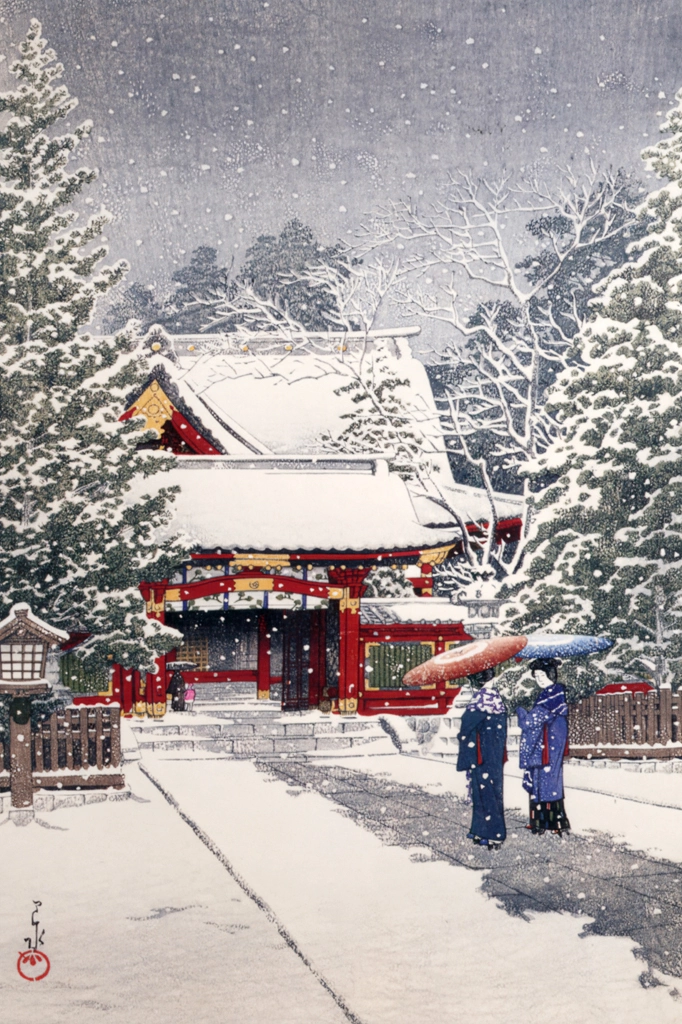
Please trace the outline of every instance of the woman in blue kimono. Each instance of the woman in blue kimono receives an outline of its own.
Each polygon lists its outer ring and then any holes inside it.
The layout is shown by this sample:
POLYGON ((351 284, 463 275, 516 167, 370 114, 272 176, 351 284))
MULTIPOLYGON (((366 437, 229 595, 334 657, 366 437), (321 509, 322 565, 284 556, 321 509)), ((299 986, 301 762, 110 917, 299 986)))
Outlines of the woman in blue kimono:
POLYGON ((489 669, 468 677, 473 686, 481 687, 465 709, 459 734, 458 771, 466 771, 470 786, 473 809, 471 825, 468 837, 476 844, 492 849, 500 848, 506 837, 503 800, 503 766, 506 756, 507 715, 505 706, 498 692, 489 685, 494 678, 493 670, 489 669))
POLYGON ((558 659, 548 658, 534 660, 530 666, 533 675, 537 669, 544 673, 548 681, 539 683, 543 688, 530 711, 518 708, 518 718, 522 733, 520 743, 520 767, 524 769, 523 786, 529 794, 530 810, 530 823, 526 827, 534 833, 541 834, 547 831, 560 835, 571 830, 564 806, 563 764, 568 738, 568 709, 564 687, 557 680, 558 659))

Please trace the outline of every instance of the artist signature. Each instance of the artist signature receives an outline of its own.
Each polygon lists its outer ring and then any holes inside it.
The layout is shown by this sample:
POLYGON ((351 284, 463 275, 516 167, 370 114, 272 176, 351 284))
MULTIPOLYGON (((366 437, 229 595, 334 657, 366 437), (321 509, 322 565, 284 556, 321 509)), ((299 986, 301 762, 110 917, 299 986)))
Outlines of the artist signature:
POLYGON ((42 901, 34 900, 34 909, 31 915, 31 925, 34 930, 34 934, 24 939, 27 945, 26 949, 19 952, 17 964, 17 970, 21 977, 29 981, 38 981, 46 977, 50 970, 50 962, 48 957, 39 947, 43 946, 45 930, 41 928, 39 918, 39 909, 42 905, 42 901))

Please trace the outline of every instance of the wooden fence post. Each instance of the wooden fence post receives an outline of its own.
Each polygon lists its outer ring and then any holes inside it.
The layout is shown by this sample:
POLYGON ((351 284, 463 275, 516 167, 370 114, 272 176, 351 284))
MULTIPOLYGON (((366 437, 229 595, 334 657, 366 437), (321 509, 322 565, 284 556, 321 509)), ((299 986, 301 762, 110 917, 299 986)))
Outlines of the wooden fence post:
POLYGON ((58 748, 58 724, 56 711, 50 717, 50 770, 55 771, 59 769, 58 748))
POLYGON ((69 707, 66 711, 65 732, 66 766, 67 770, 73 770, 74 765, 73 752, 73 709, 69 707))
POLYGON ((40 720, 32 734, 33 750, 33 758, 35 765, 36 772, 42 772, 44 768, 44 748, 42 723, 40 720))
POLYGON ((111 708, 109 712, 110 716, 111 730, 111 755, 110 762, 112 767, 119 767, 121 762, 120 716, 121 712, 119 708, 111 708))
POLYGON ((81 707, 79 719, 80 751, 80 768, 84 770, 89 767, 89 748, 88 721, 88 712, 87 707, 81 707))
POLYGON ((95 711, 95 737, 96 765, 98 770, 102 770, 103 766, 103 727, 102 708, 98 707, 95 711))

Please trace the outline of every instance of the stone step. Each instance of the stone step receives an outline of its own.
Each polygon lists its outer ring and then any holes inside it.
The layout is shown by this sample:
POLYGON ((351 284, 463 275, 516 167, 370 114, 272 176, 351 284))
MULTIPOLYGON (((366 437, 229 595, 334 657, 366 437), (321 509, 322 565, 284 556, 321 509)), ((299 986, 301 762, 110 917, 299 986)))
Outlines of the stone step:
POLYGON ((243 758, 269 756, 275 757, 284 754, 312 755, 350 749, 365 753, 391 752, 394 748, 384 732, 378 735, 341 733, 337 735, 305 736, 281 736, 267 737, 258 735, 244 736, 178 736, 163 738, 159 736, 146 736, 138 740, 140 751, 147 750, 154 753, 179 751, 211 752, 217 754, 243 758))
POLYGON ((380 738, 385 734, 379 723, 372 720, 340 720, 336 719, 308 721, 283 720, 280 715, 276 721, 269 716, 236 717, 213 723, 194 723, 190 720, 176 723, 147 721, 143 724, 131 724, 132 729, 138 737, 138 741, 155 739, 164 740, 176 737, 195 738, 217 738, 251 736, 302 738, 345 735, 358 737, 371 735, 380 738))
POLYGON ((198 683, 195 687, 195 703, 201 703, 212 702, 216 700, 227 701, 250 699, 256 697, 256 682, 248 682, 232 682, 198 683))
POLYGON ((275 757, 291 754, 303 756, 331 754, 335 751, 385 753, 394 750, 391 740, 376 719, 343 719, 336 716, 307 717, 303 715, 282 716, 280 712, 274 715, 258 711, 211 714, 203 713, 200 721, 192 721, 192 715, 172 714, 163 720, 131 724, 140 752, 148 751, 172 756, 183 754, 188 757, 212 754, 227 757, 275 757))

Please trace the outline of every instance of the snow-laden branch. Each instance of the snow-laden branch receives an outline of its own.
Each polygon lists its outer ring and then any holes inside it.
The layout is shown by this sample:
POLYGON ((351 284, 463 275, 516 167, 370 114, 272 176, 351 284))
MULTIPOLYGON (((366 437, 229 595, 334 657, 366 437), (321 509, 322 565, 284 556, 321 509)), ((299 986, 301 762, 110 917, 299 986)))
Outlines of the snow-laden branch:
MULTIPOLYGON (((452 341, 441 355, 444 371, 441 404, 444 432, 451 450, 472 467, 488 497, 490 516, 484 541, 476 546, 478 564, 494 564, 498 580, 518 568, 528 527, 528 508, 521 513, 521 542, 504 567, 493 540, 499 502, 492 485, 494 473, 502 471, 510 483, 523 467, 543 453, 556 435, 556 424, 545 405, 547 392, 558 372, 567 366, 573 341, 587 321, 592 284, 614 263, 614 250, 624 251, 624 241, 635 222, 637 200, 631 184, 621 173, 598 169, 592 161, 580 172, 565 167, 550 185, 535 174, 515 183, 508 174, 497 181, 460 172, 453 175, 442 200, 427 207, 408 199, 388 203, 363 225, 358 240, 361 254, 400 251, 405 272, 395 283, 394 302, 408 315, 421 317, 450 332, 452 341)), ((526 496, 529 482, 518 480, 526 496)))

